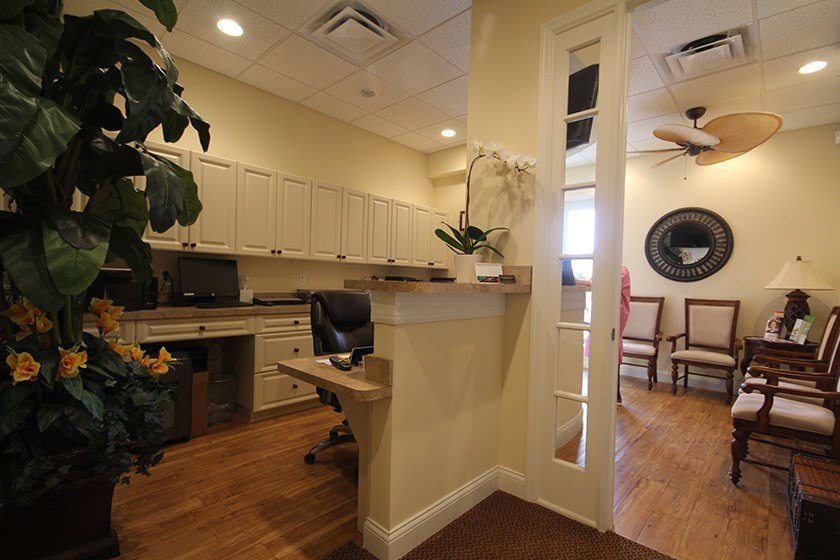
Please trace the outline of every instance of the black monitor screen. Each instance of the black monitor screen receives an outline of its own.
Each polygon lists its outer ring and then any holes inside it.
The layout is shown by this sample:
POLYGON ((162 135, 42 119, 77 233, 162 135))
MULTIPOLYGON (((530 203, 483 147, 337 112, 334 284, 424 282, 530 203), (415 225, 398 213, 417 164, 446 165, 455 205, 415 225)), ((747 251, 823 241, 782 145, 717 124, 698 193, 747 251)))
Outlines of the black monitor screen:
POLYGON ((237 269, 237 262, 233 260, 196 258, 179 257, 179 263, 181 291, 184 296, 204 297, 208 296, 225 297, 239 297, 239 289, 237 269))

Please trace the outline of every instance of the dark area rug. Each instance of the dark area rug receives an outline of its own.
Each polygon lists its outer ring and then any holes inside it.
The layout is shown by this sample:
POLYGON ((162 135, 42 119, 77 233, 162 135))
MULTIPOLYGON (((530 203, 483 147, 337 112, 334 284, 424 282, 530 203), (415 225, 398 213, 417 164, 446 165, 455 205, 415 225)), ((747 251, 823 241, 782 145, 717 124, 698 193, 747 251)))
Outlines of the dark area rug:
MULTIPOLYGON (((551 511, 503 492, 497 491, 406 555, 402 560, 440 560, 444 559, 477 560, 669 560, 666 556, 611 532, 603 533, 551 511)), ((373 555, 351 542, 328 555, 322 560, 376 560, 373 555)))

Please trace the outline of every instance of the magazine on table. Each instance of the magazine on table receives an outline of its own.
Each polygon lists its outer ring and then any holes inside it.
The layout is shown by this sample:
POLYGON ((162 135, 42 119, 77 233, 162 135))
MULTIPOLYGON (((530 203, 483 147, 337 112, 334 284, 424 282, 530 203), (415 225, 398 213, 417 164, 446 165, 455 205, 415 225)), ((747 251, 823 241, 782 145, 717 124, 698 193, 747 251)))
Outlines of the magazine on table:
POLYGON ((773 342, 780 340, 784 314, 782 311, 775 311, 771 317, 767 322, 764 334, 764 339, 773 342))

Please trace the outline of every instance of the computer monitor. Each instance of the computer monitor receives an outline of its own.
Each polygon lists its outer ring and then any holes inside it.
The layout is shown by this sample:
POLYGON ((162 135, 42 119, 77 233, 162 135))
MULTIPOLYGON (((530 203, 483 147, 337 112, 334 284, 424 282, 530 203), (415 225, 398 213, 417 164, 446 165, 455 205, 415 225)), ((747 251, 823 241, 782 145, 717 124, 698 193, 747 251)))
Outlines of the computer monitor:
POLYGON ((237 262, 233 260, 184 257, 179 257, 179 265, 181 292, 184 297, 207 300, 212 298, 223 299, 233 298, 238 300, 239 294, 239 289, 237 269, 237 262))

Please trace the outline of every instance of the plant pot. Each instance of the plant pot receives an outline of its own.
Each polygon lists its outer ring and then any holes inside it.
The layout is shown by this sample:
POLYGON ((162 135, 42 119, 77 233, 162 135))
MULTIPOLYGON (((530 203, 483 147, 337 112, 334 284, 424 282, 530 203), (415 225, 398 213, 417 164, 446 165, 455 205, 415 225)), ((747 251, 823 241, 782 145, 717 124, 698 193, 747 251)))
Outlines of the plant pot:
POLYGON ((115 484, 102 477, 93 476, 70 484, 61 484, 51 492, 22 507, 6 506, 0 516, 0 548, 3 560, 78 560, 82 558, 116 558, 120 553, 116 533, 111 527, 111 508, 115 484))
POLYGON ((475 283, 475 264, 481 262, 483 258, 482 254, 455 254, 455 259, 456 283, 475 283))

